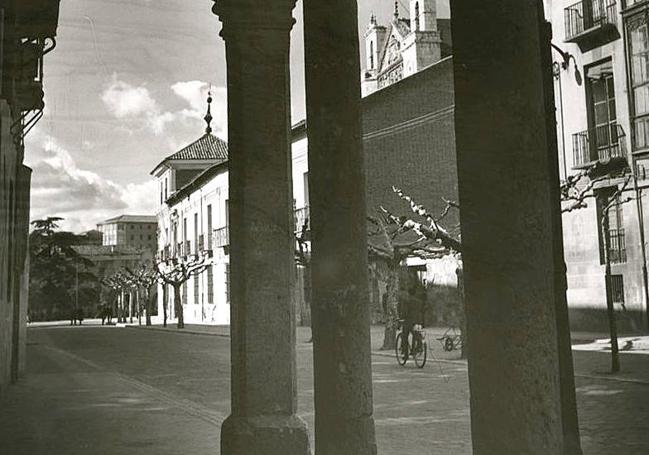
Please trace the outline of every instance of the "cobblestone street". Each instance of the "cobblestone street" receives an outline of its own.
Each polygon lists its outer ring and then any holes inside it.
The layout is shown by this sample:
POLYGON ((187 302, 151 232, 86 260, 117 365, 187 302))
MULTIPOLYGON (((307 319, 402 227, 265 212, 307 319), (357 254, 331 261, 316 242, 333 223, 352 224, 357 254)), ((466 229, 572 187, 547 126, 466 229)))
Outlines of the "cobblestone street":
MULTIPOLYGON (((28 376, 18 385, 10 388, 0 407, 0 437, 3 455, 60 454, 218 454, 220 424, 229 412, 229 337, 189 333, 132 328, 62 327, 30 328, 28 336, 28 376)), ((433 353, 422 371, 409 362, 405 367, 398 366, 392 353, 376 351, 381 341, 381 327, 373 329, 373 368, 376 433, 380 454, 471 454, 468 380, 466 363, 456 360, 458 353, 442 353, 434 331, 428 333, 433 353)), ((622 373, 614 376, 606 373, 610 360, 605 353, 575 351, 577 392, 584 455, 639 455, 649 453, 647 416, 649 412, 649 355, 621 355, 622 373)), ((298 330, 298 359, 299 413, 313 430, 312 357, 308 331, 298 330)), ((212 328, 209 333, 227 335, 223 329, 212 328)))

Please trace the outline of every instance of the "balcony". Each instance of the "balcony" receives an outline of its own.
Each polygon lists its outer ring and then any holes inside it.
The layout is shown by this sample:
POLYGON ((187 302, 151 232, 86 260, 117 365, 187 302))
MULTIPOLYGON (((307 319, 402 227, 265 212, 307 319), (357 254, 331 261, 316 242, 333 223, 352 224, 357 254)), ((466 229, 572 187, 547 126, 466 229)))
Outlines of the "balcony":
POLYGON ((613 158, 621 158, 626 159, 625 133, 621 126, 614 124, 601 126, 577 133, 573 134, 573 169, 587 168, 598 162, 609 162, 613 158))
POLYGON ((228 226, 227 226, 214 230, 213 237, 213 243, 215 248, 223 247, 224 248, 229 246, 229 230, 228 226))
POLYGON ((59 18, 59 8, 60 0, 21 0, 15 3, 16 27, 16 35, 20 38, 38 39, 51 38, 56 36, 57 27, 59 18))
POLYGON ((305 207, 294 210, 294 224, 296 233, 302 232, 304 226, 306 225, 307 230, 310 230, 309 206, 305 206, 305 207))
POLYGON ((609 229, 609 251, 610 259, 611 263, 626 263, 627 259, 626 253, 625 238, 625 234, 624 229, 609 229))
POLYGON ((583 0, 564 9, 565 35, 565 41, 577 44, 582 52, 588 51, 619 38, 620 36, 616 23, 617 21, 617 9, 616 2, 612 0, 583 0))

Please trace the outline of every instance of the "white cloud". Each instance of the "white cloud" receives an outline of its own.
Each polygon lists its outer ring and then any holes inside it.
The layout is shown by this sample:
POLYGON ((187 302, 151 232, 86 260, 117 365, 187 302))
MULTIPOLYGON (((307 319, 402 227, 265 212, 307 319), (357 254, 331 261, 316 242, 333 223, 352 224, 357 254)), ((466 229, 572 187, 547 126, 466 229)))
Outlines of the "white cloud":
POLYGON ((112 114, 118 119, 141 116, 143 114, 147 115, 160 111, 159 107, 146 88, 142 86, 136 87, 118 79, 114 73, 113 80, 105 90, 102 95, 102 100, 112 114))
POLYGON ((187 103, 188 107, 177 110, 163 110, 145 86, 136 86, 121 80, 114 74, 113 79, 102 94, 101 98, 111 114, 118 119, 127 120, 131 126, 139 122, 139 126, 149 129, 154 134, 158 136, 165 134, 169 135, 169 143, 174 145, 180 142, 168 129, 168 125, 196 125, 198 121, 202 122, 207 108, 206 103, 208 91, 212 94, 213 102, 211 107, 213 116, 212 127, 214 133, 223 138, 227 139, 227 102, 226 89, 222 87, 211 87, 209 83, 197 80, 176 82, 169 87, 173 93, 187 103))
POLYGON ((45 137, 35 155, 41 159, 32 164, 31 218, 36 219, 52 216, 60 216, 64 218, 61 228, 76 231, 91 229, 99 222, 109 217, 122 214, 153 214, 155 210, 155 182, 151 180, 136 184, 120 185, 93 172, 79 168, 69 152, 58 144, 52 137, 45 137))

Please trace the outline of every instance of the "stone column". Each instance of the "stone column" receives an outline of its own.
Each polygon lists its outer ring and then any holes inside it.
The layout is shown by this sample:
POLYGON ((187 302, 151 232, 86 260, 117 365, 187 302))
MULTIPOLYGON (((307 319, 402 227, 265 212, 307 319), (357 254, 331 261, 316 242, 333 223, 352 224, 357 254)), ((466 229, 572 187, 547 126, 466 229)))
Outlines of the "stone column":
POLYGON ((309 175, 312 248, 312 320, 314 359, 315 408, 315 446, 317 455, 363 455, 376 454, 372 397, 366 226, 365 182, 361 136, 360 68, 357 21, 357 5, 355 0, 304 0, 305 69, 307 108, 307 130, 309 145, 309 175))
POLYGON ((544 84, 551 71, 546 54, 548 46, 541 1, 501 0, 466 0, 452 2, 456 113, 456 138, 464 259, 472 433, 474 454, 512 454, 543 455, 568 453, 564 439, 561 393, 561 361, 565 358, 559 347, 569 349, 563 338, 558 342, 557 304, 560 293, 565 293, 565 270, 557 258, 561 253, 560 229, 556 222, 559 209, 556 137, 548 120, 547 88, 544 84))
POLYGON ((291 15, 295 0, 219 0, 213 9, 223 23, 222 36, 226 42, 229 140, 229 191, 231 292, 231 414, 223 424, 221 432, 221 454, 226 455, 304 455, 310 452, 306 425, 296 414, 297 401, 296 386, 295 311, 292 301, 294 282, 294 256, 290 139, 289 37, 294 20, 291 15))

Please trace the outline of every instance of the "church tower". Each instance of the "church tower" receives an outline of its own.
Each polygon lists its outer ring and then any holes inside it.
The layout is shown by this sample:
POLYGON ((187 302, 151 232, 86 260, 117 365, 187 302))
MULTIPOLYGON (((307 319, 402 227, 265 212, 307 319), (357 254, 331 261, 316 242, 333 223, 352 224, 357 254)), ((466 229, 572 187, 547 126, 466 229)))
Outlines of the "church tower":
POLYGON ((410 0, 410 26, 412 31, 420 31, 424 32, 429 31, 437 31, 437 23, 436 0, 410 0))
POLYGON ((436 62, 441 59, 441 39, 437 27, 436 0, 410 0, 410 32, 404 40, 402 49, 403 63, 403 77, 407 77, 436 62))
POLYGON ((361 84, 363 96, 377 90, 377 78, 380 67, 379 59, 385 42, 387 31, 386 27, 377 24, 376 16, 372 15, 367 29, 365 33, 365 46, 366 62, 361 77, 361 84))

